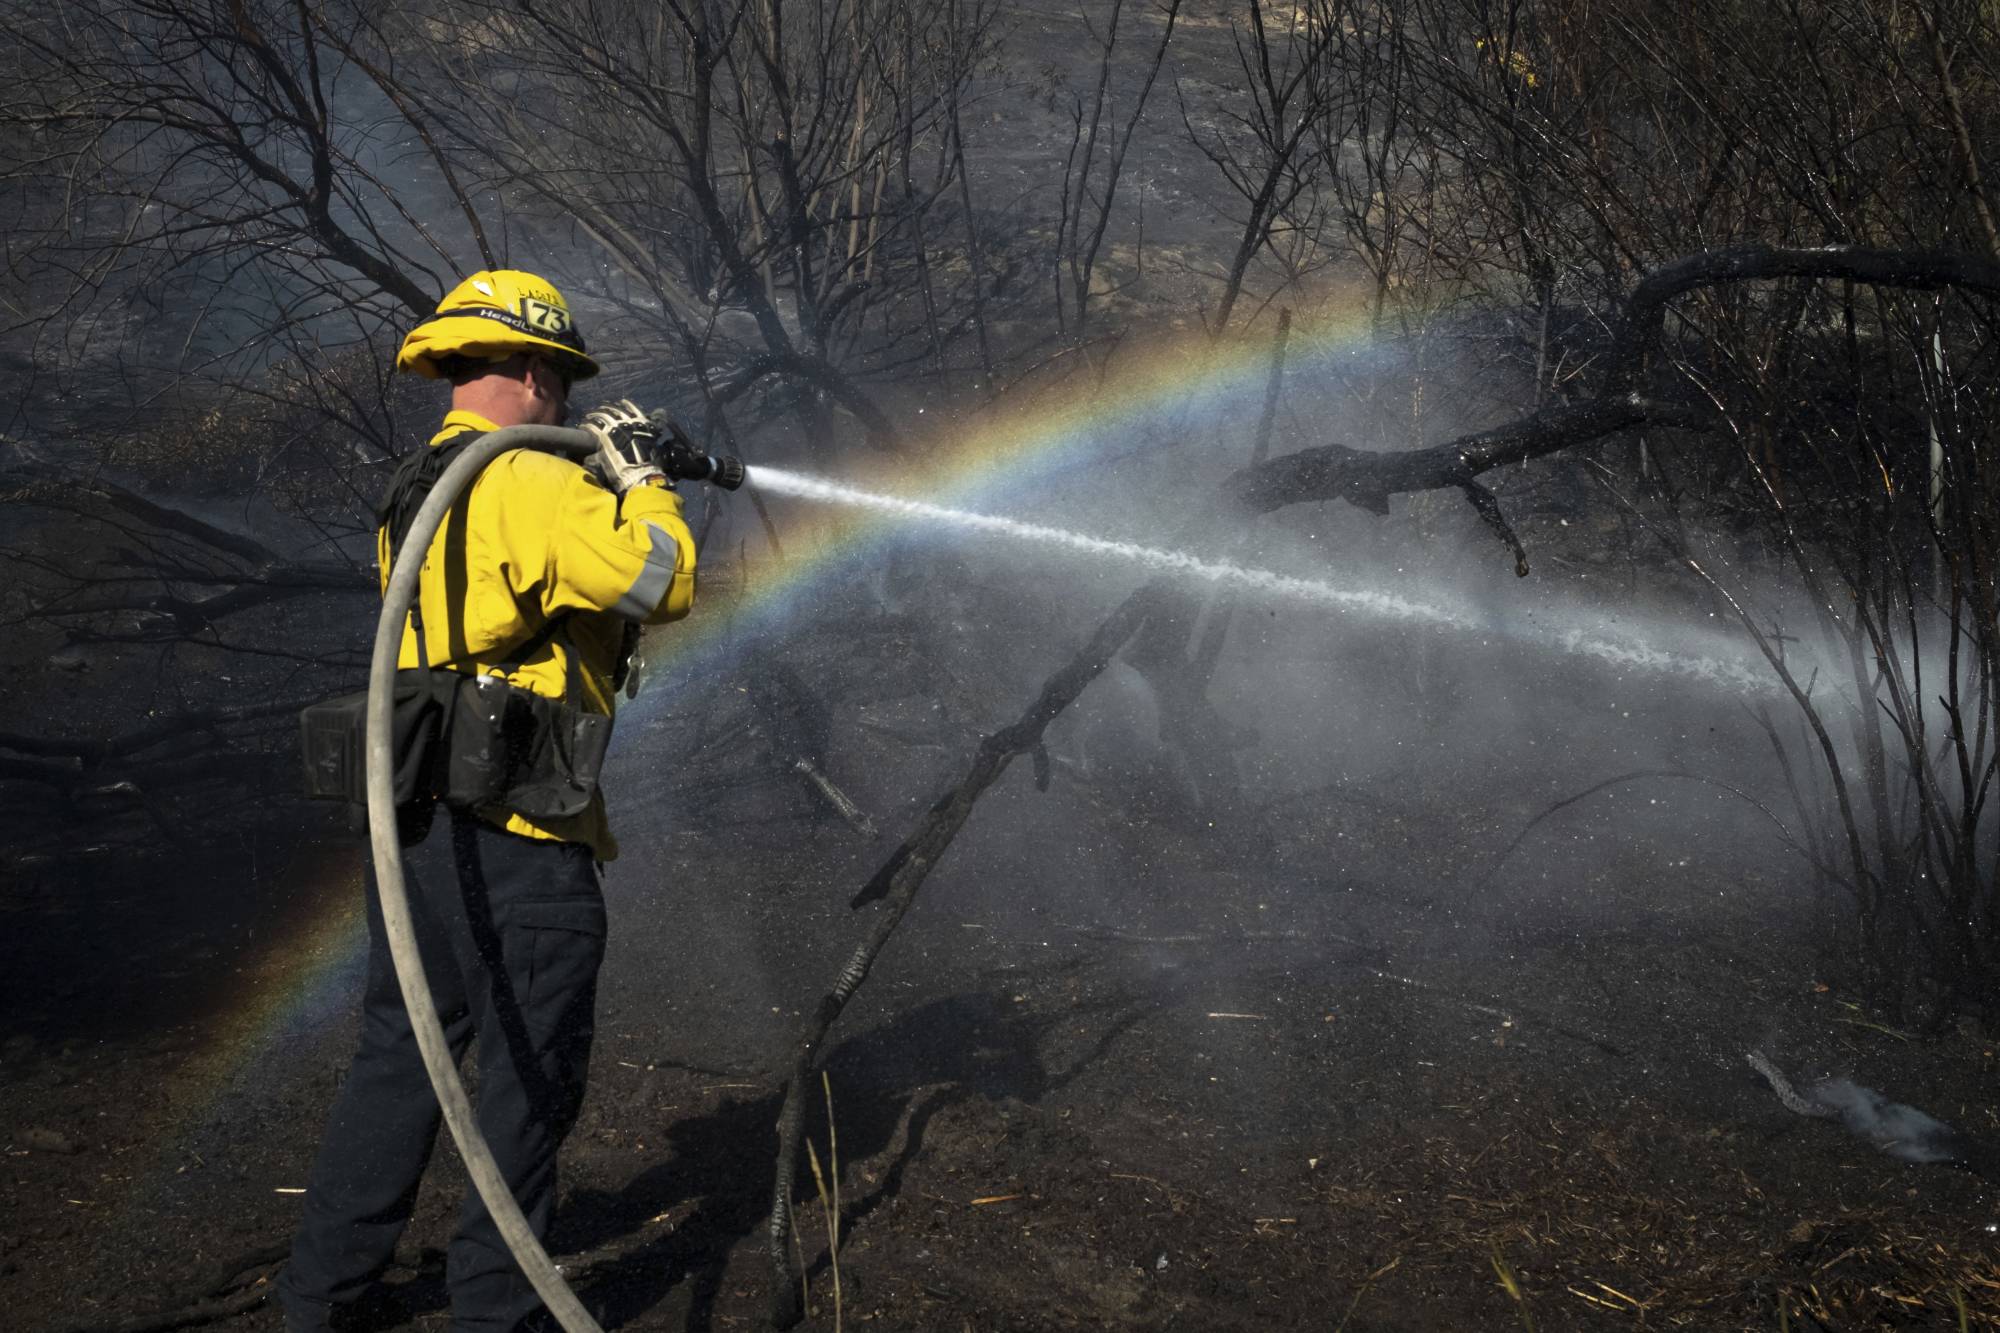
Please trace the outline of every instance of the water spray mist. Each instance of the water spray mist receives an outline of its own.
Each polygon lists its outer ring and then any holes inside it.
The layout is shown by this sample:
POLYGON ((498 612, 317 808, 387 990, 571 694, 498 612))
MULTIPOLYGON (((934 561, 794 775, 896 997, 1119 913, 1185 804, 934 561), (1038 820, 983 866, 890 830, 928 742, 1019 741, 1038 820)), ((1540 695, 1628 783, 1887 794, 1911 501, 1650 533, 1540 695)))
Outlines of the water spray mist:
POLYGON ((1724 656, 1674 653, 1636 638, 1610 636, 1594 626, 1496 628, 1472 612, 1383 591, 1340 586, 1323 580, 1297 577, 1223 560, 1202 559, 1184 552, 1091 536, 1070 530, 867 491, 828 480, 785 470, 755 466, 747 477, 757 488, 775 494, 871 510, 912 520, 933 522, 1098 557, 1125 561, 1162 574, 1234 587, 1273 598, 1301 601, 1382 619, 1435 625, 1464 632, 1497 633, 1553 651, 1593 659, 1619 669, 1687 677, 1741 693, 1773 693, 1779 687, 1761 663, 1724 656))

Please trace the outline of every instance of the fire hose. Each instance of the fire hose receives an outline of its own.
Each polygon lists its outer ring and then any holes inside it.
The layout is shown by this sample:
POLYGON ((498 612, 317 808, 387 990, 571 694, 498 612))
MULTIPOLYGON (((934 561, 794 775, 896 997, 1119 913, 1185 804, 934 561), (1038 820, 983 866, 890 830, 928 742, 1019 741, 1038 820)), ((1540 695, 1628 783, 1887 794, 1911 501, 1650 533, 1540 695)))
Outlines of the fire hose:
MULTIPOLYGON (((395 682, 405 623, 418 592, 421 569, 447 513, 490 460, 511 449, 534 448, 582 459, 598 450, 597 438, 580 429, 524 425, 494 430, 468 446, 446 468, 416 514, 391 567, 373 646, 365 720, 366 804, 373 859, 386 938, 418 1049, 449 1129, 473 1183, 516 1262, 566 1333, 602 1333, 533 1233, 481 1133, 443 1031, 415 937, 403 870, 392 781, 394 766, 392 718, 395 682)), ((734 459, 715 459, 687 450, 681 457, 661 460, 670 476, 713 481, 731 490, 742 483, 742 465, 734 459)))

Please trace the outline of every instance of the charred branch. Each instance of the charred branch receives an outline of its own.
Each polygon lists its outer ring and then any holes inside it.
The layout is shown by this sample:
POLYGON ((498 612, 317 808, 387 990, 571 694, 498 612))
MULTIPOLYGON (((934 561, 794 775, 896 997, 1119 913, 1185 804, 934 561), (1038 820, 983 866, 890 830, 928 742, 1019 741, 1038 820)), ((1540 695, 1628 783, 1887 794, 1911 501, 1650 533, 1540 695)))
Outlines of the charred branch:
POLYGON ((768 1236, 771 1265, 771 1319, 779 1328, 795 1326, 803 1314, 797 1278, 791 1267, 792 1192, 803 1128, 804 1100, 827 1033, 870 972, 879 953, 906 914, 927 877, 969 817, 977 801, 1019 755, 1036 752, 1048 725, 1083 692, 1167 595, 1166 585, 1154 582, 1134 593, 1100 625, 1087 643, 1066 665, 1047 679, 1033 703, 1015 723, 986 737, 978 746, 964 779, 937 800, 915 830, 900 844, 851 903, 855 908, 882 899, 874 924, 813 1011, 797 1044, 779 1122, 779 1147, 768 1236))
POLYGON ((1489 886, 1506 862, 1538 826, 1559 812, 1610 789, 1643 780, 1668 779, 1694 782, 1718 789, 1749 805, 1774 826, 1782 842, 1829 877, 1839 878, 1785 823, 1774 811, 1738 786, 1698 773, 1677 769, 1648 769, 1623 773, 1600 781, 1578 792, 1554 802, 1527 821, 1511 841, 1492 861, 1480 880, 1482 886, 1489 886))
POLYGON ((1461 488, 1474 509, 1485 523, 1514 554, 1516 575, 1525 578, 1530 572, 1529 561, 1524 547, 1505 515, 1496 496, 1486 487, 1475 481, 1469 480, 1461 483, 1461 488))
POLYGON ((1112 216, 1126 156, 1173 37, 1181 0, 1169 0, 1162 10, 1165 22, 1122 131, 1105 123, 1123 2, 1114 0, 1100 44, 1100 63, 1090 111, 1086 117, 1081 96, 1072 100, 1072 139, 1064 168, 1055 251, 1055 292, 1058 327, 1066 327, 1067 315, 1073 314, 1080 335, 1088 317, 1094 267, 1112 216), (1105 140, 1102 175, 1098 175, 1099 139, 1105 140), (1068 306, 1064 304, 1064 269, 1069 277, 1068 306), (1086 220, 1086 213, 1094 205, 1095 218, 1086 220))
POLYGON ((109 1322, 94 1323, 73 1328, 70 1333, 153 1333, 220 1322, 257 1308, 269 1298, 274 1268, 290 1254, 289 1242, 254 1248, 218 1269, 213 1276, 195 1283, 178 1304, 158 1311, 109 1322))
POLYGON ((1632 386, 1649 352, 1660 342, 1666 309, 1674 299, 1700 289, 1727 283, 1795 278, 1830 279, 1925 291, 1949 289, 2000 297, 2000 259, 1955 251, 1887 249, 1844 245, 1791 249, 1758 243, 1717 248, 1691 254, 1654 268, 1632 290, 1614 335, 1607 383, 1614 392, 1632 386))
POLYGON ((799 757, 791 766, 831 808, 860 835, 871 840, 880 836, 878 826, 837 784, 809 759, 799 757))
POLYGON ((753 676, 749 694, 760 719, 749 728, 752 733, 763 732, 779 765, 800 779, 814 799, 823 803, 865 838, 879 837, 877 825, 827 773, 829 721, 825 706, 792 667, 774 660, 753 676))
MULTIPOLYGON (((354 570, 336 566, 296 566, 241 576, 229 590, 207 598, 191 599, 169 593, 124 595, 106 592, 44 603, 35 613, 46 620, 126 612, 170 618, 178 635, 182 636, 213 628, 217 621, 243 611, 308 592, 376 593, 376 585, 354 570)), ((152 634, 103 637, 131 640, 153 640, 164 636, 152 634)))
POLYGON ((756 356, 710 390, 710 401, 719 406, 733 402, 765 378, 776 376, 790 378, 827 393, 866 428, 868 442, 881 449, 892 450, 900 447, 900 435, 890 418, 842 372, 822 358, 783 350, 756 356))
POLYGON ((111 512, 132 518, 161 531, 189 539, 217 553, 260 566, 272 567, 285 563, 282 556, 255 538, 217 526, 175 507, 159 503, 102 476, 75 477, 50 467, 33 474, 40 485, 28 498, 52 506, 78 508, 89 502, 111 512))
POLYGON ((80 567, 27 552, 17 556, 45 574, 54 587, 38 593, 23 618, 65 622, 122 614, 159 621, 128 632, 77 634, 102 641, 161 642, 212 634, 221 620, 258 607, 304 595, 376 593, 378 585, 371 572, 352 562, 291 560, 248 534, 232 531, 103 478, 80 479, 54 469, 41 469, 37 481, 20 501, 71 514, 117 532, 122 540, 103 562, 80 567))
POLYGON ((1647 426, 1704 429, 1716 423, 1715 414, 1705 409, 1630 394, 1548 408, 1492 429, 1472 433, 1431 448, 1404 453, 1371 452, 1335 443, 1309 448, 1240 470, 1222 483, 1222 492, 1251 514, 1261 514, 1295 503, 1344 499, 1376 515, 1388 514, 1390 496, 1462 486, 1492 468, 1548 455, 1623 431, 1647 426))

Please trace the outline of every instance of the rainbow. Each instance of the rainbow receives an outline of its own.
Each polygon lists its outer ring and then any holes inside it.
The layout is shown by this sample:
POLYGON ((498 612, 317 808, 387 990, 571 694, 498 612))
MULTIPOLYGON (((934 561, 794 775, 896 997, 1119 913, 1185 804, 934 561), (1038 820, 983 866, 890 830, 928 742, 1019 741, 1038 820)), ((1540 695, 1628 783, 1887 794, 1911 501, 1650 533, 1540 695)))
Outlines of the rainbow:
MULTIPOLYGON (((1203 440, 1219 440, 1247 462, 1249 435, 1268 378, 1272 343, 1263 335, 1215 343, 1203 337, 1163 339, 1157 348, 1131 356, 1100 382, 1078 375, 1021 403, 951 414, 916 434, 909 450, 891 460, 849 458, 840 480, 845 484, 962 508, 998 502, 1071 469, 1124 456, 1114 450, 1139 427, 1154 425, 1166 442, 1150 447, 1164 453, 1203 440)), ((749 592, 718 614, 699 605, 688 620, 648 634, 644 656, 647 677, 707 665, 762 629, 783 622, 827 577, 852 575, 852 559, 898 524, 882 514, 830 510, 787 511, 786 560, 757 569, 749 592)), ((1287 375, 1323 367, 1327 360, 1373 344, 1368 300, 1329 301, 1321 317, 1294 324, 1287 349, 1287 375)), ((661 693, 642 689, 635 710, 647 711, 661 693)))
MULTIPOLYGON (((201 1049, 156 1089, 163 1103, 158 1113, 164 1124, 151 1136, 158 1147, 145 1169, 133 1172, 121 1206, 126 1210, 156 1207, 182 1171, 199 1164, 196 1147, 225 1122, 242 1098, 259 1098, 275 1080, 298 1071, 276 1071, 290 1049, 310 1043, 350 1010, 365 973, 367 931, 361 885, 362 847, 348 855, 330 854, 318 847, 302 849, 279 876, 301 905, 270 943, 241 959, 229 993, 198 1021, 206 1033, 201 1049)), ((303 1187, 302 1179, 273 1181, 273 1187, 303 1187)), ((303 1133, 317 1135, 317 1113, 303 1133)))
MULTIPOLYGON (((1096 460, 1137 427, 1154 425, 1172 448, 1199 438, 1245 443, 1268 374, 1271 344, 1264 335, 1217 343, 1197 336, 1165 339, 1151 351, 1126 357, 1101 379, 1079 375, 1014 404, 936 414, 936 425, 915 432, 907 450, 892 461, 852 468, 842 480, 895 494, 916 495, 961 507, 1007 499, 1011 492, 1096 460)), ((358 855, 330 859, 293 930, 251 967, 235 998, 213 1020, 214 1037, 185 1073, 217 1103, 263 1080, 286 1047, 311 1038, 348 1010, 359 988, 366 943, 358 855)), ((743 642, 747 632, 780 622, 825 580, 850 570, 849 560, 894 524, 880 515, 831 510, 788 515, 787 559, 761 569, 750 593, 721 605, 698 606, 690 619, 647 636, 648 672, 682 673, 743 642)), ((1288 374, 1368 344, 1367 301, 1329 302, 1327 316, 1294 325, 1287 351, 1288 374)), ((643 690, 628 710, 645 714, 672 690, 643 690)), ((200 1114, 183 1122, 199 1129, 200 1114)))

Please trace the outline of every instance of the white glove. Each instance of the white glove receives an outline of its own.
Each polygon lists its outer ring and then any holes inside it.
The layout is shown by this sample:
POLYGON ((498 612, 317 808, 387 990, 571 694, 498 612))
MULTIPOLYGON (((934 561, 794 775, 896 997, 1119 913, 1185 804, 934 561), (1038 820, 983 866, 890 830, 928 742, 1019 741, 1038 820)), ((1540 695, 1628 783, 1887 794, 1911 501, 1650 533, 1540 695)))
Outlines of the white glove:
POLYGON ((638 484, 664 480, 664 473, 655 458, 655 448, 661 437, 661 429, 630 400, 626 399, 595 409, 582 419, 580 427, 598 439, 598 450, 591 460, 600 477, 616 492, 622 495, 638 484))

